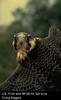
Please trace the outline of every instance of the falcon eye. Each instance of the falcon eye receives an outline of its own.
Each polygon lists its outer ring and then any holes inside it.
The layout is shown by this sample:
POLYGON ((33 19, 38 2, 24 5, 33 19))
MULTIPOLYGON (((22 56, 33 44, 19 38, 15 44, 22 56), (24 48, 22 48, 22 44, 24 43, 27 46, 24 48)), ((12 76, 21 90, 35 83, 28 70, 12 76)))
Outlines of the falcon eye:
POLYGON ((31 39, 31 35, 29 33, 27 36, 27 40, 31 39))
POLYGON ((14 35, 12 44, 15 49, 16 51, 17 49, 17 45, 16 47, 17 41, 16 35, 14 35))

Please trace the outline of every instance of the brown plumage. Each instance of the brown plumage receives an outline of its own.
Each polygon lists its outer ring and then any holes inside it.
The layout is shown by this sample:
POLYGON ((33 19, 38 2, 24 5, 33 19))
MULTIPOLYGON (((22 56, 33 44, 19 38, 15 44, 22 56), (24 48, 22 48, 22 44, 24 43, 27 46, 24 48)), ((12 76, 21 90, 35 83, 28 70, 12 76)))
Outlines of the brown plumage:
POLYGON ((24 37, 21 37, 20 33, 19 33, 15 35, 16 41, 15 38, 13 44, 16 50, 17 58, 18 62, 19 60, 19 65, 13 74, 4 82, 0 85, 0 90, 13 91, 13 90, 16 91, 51 91, 55 90, 56 91, 60 91, 61 87, 61 33, 57 28, 53 27, 52 26, 49 30, 49 32, 48 37, 42 38, 33 37, 29 35, 24 33, 25 34, 24 37))

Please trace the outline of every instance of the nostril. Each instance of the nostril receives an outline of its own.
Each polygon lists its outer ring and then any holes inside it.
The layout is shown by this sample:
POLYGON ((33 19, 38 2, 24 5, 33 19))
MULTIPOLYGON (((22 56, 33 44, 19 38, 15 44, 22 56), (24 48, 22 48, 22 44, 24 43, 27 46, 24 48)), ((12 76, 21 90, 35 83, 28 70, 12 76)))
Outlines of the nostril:
POLYGON ((31 47, 31 44, 28 44, 29 47, 31 47))

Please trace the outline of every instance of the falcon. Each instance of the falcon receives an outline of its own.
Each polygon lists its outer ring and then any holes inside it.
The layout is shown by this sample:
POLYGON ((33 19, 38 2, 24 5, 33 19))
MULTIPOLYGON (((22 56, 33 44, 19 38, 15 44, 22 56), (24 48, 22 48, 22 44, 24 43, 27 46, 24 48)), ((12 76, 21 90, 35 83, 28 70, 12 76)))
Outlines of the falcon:
POLYGON ((17 60, 19 64, 13 73, 1 84, 0 85, 0 91, 60 91, 61 87, 61 31, 55 27, 53 26, 52 25, 49 29, 48 36, 44 38, 38 37, 39 36, 34 36, 30 33, 31 34, 24 32, 20 32, 14 35, 12 45, 13 43, 13 46, 16 52, 15 51, 16 55, 16 60, 17 60))

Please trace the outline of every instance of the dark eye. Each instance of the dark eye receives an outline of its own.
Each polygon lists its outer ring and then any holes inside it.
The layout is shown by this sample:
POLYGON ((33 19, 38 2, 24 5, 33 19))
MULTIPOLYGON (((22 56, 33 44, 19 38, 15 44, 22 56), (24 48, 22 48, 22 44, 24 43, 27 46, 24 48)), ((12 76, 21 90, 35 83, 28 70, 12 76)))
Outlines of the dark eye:
POLYGON ((27 36, 27 40, 31 39, 31 35, 29 33, 27 36))
POLYGON ((17 45, 16 47, 17 41, 17 39, 15 35, 14 35, 13 39, 13 43, 12 43, 16 50, 17 50, 17 45))

